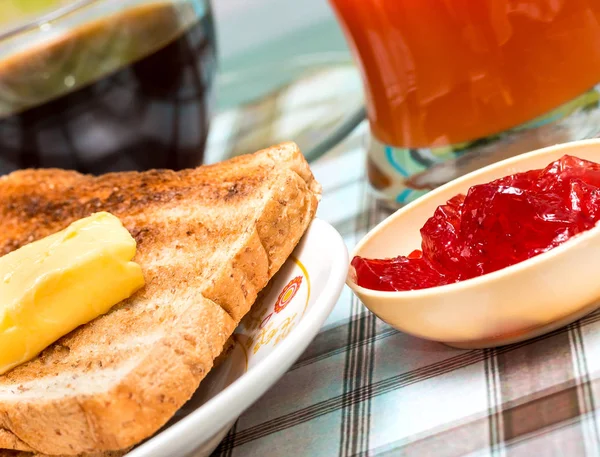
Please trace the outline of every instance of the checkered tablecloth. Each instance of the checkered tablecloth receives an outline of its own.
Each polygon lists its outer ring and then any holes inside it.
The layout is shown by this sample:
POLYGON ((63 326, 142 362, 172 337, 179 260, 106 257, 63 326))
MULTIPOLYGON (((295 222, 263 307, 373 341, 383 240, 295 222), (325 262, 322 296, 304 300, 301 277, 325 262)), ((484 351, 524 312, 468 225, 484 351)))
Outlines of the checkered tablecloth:
MULTIPOLYGON (((284 377, 240 418, 214 455, 219 456, 426 456, 447 457, 470 456, 600 456, 600 432, 596 405, 600 402, 600 313, 593 314, 572 325, 531 341, 497 349, 481 350, 460 350, 400 333, 376 318, 346 289, 318 337, 284 377)), ((317 215, 334 225, 343 236, 349 249, 371 228, 390 213, 368 193, 364 164, 366 125, 361 125, 350 137, 312 165, 313 172, 324 187, 324 197, 317 215)))

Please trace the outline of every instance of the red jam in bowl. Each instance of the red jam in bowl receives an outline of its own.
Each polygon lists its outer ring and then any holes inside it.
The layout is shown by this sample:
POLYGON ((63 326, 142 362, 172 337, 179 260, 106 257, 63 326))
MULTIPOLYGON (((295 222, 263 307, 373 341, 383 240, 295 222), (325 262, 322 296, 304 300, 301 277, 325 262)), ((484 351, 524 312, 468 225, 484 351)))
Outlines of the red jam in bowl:
POLYGON ((543 253, 559 245, 574 236, 593 227, 600 218, 600 164, 566 155, 544 168, 515 174, 484 184, 471 187, 466 195, 459 194, 437 209, 420 230, 422 241, 421 248, 408 255, 389 259, 367 259, 356 256, 352 261, 358 286, 383 291, 402 291, 422 289, 454 283, 493 272, 543 253))

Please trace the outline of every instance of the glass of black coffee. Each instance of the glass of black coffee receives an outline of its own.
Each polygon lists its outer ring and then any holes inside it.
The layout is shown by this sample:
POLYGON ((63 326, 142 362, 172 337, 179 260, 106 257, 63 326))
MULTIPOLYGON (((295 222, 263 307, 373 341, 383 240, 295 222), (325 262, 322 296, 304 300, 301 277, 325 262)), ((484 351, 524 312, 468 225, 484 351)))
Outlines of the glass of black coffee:
POLYGON ((22 168, 66 168, 94 174, 116 171, 160 168, 181 169, 201 165, 208 131, 215 64, 215 36, 209 0, 1 0, 0 5, 0 175, 22 168))

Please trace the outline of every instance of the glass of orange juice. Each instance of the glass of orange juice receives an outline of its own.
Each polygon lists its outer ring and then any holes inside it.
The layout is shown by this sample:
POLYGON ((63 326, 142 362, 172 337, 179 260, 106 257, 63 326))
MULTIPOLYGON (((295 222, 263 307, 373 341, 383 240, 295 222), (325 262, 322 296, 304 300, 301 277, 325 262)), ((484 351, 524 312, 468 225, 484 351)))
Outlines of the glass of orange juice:
POLYGON ((368 157, 369 180, 373 188, 387 200, 403 204, 452 179, 489 163, 547 145, 595 136, 600 133, 600 0, 330 0, 361 70, 366 93, 367 111, 372 134, 368 157))

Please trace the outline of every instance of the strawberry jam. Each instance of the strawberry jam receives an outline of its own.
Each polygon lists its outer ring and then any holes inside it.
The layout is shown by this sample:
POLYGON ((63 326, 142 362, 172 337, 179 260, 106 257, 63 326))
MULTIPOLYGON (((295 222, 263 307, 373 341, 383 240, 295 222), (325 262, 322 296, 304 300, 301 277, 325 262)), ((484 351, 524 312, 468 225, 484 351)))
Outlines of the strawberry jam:
POLYGON ((488 183, 471 187, 466 195, 459 194, 437 209, 420 230, 422 239, 421 250, 391 259, 367 259, 356 256, 352 261, 358 286, 383 291, 402 291, 428 288, 457 282, 490 273, 520 262, 552 249, 574 236, 593 227, 600 218, 600 165, 571 156, 564 156, 543 169, 514 174, 488 183))

